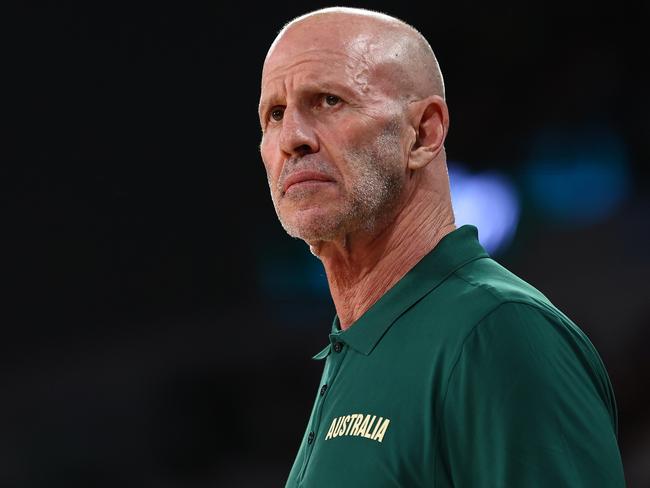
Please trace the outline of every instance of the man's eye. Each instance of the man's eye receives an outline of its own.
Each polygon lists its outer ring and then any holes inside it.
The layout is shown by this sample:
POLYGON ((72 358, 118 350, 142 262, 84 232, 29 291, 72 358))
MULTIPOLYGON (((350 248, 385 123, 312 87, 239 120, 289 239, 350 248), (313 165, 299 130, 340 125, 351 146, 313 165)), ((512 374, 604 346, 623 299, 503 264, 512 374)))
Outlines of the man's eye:
POLYGON ((284 109, 280 108, 275 108, 271 110, 270 115, 273 120, 278 121, 282 120, 284 111, 284 109))
POLYGON ((340 98, 339 97, 334 95, 329 94, 325 96, 325 101, 328 105, 333 106, 339 103, 340 102, 340 98))

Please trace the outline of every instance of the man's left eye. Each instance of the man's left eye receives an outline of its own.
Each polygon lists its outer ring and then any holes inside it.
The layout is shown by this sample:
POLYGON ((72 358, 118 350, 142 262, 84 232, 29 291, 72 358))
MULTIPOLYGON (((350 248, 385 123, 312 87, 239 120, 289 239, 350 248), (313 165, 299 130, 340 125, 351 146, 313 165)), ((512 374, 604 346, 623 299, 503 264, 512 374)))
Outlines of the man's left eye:
POLYGON ((328 105, 333 106, 339 103, 341 99, 337 96, 329 94, 328 93, 325 97, 325 101, 328 105))

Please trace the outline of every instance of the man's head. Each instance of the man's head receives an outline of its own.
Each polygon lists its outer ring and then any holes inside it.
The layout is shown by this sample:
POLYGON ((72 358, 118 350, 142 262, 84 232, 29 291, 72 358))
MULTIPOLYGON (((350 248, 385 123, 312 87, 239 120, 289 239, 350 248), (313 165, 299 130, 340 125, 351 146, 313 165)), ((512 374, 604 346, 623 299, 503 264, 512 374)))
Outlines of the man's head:
POLYGON ((282 224, 289 234, 309 242, 333 240, 357 232, 374 233, 392 219, 426 181, 442 169, 446 178, 443 145, 448 125, 448 114, 444 98, 444 88, 438 64, 426 40, 414 29, 401 21, 385 15, 358 9, 334 8, 313 12, 292 21, 280 32, 268 52, 263 69, 260 105, 260 119, 263 135, 260 147, 276 212, 282 224), (432 169, 431 161, 439 162, 437 169, 432 169))

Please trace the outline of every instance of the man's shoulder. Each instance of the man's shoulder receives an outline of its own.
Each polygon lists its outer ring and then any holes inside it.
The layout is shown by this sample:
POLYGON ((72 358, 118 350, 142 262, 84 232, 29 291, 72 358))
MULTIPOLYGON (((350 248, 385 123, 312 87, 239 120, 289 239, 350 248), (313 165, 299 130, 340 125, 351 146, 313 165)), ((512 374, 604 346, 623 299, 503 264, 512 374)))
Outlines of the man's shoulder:
POLYGON ((457 307, 475 308, 473 316, 467 321, 462 340, 464 346, 469 341, 484 341, 486 337, 494 337, 505 347, 510 350, 520 349, 525 350, 532 342, 543 348, 544 344, 552 350, 562 347, 583 350, 587 356, 596 357, 595 350, 585 333, 564 313, 558 308, 539 290, 492 259, 477 260, 455 271, 452 280, 457 280, 464 292, 457 296, 457 307), (481 304, 473 307, 471 303, 481 304))
POLYGON ((433 329, 445 339, 448 345, 461 345, 469 335, 484 324, 498 319, 512 321, 517 320, 522 327, 529 323, 554 324, 556 328, 564 329, 579 336, 584 336, 583 332, 539 290, 492 259, 482 258, 473 261, 456 270, 436 289, 432 290, 413 310, 414 317, 424 331, 433 329))
POLYGON ((538 289, 528 282, 491 258, 484 258, 472 262, 456 270, 451 278, 450 287, 463 288, 463 294, 457 294, 456 307, 467 307, 469 302, 481 305, 476 309, 475 320, 480 320, 498 309, 518 309, 518 313, 526 313, 533 316, 543 316, 550 320, 575 326, 575 324, 538 289))
POLYGON ((541 291, 491 258, 486 258, 473 261, 455 271, 452 278, 458 280, 463 284, 473 300, 481 300, 491 309, 505 303, 519 303, 550 311, 558 310, 541 291))

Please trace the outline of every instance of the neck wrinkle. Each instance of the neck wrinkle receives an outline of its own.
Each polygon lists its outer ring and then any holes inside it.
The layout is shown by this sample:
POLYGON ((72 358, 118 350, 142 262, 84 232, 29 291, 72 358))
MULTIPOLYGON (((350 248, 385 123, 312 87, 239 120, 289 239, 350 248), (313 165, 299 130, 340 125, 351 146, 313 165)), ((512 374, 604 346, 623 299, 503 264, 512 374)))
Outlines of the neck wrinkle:
POLYGON ((382 231, 375 237, 354 243, 349 237, 345 239, 345 246, 336 246, 333 251, 320 256, 324 266, 338 317, 342 330, 347 329, 419 262, 422 258, 432 250, 444 236, 455 229, 453 213, 450 205, 444 205, 439 200, 438 205, 419 204, 407 207, 382 231))

